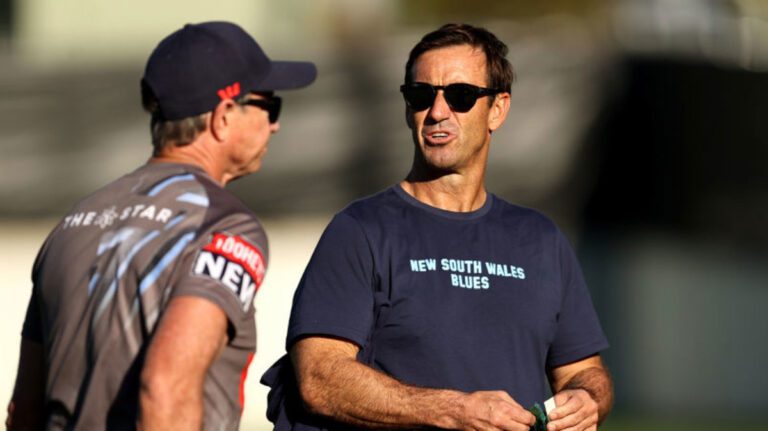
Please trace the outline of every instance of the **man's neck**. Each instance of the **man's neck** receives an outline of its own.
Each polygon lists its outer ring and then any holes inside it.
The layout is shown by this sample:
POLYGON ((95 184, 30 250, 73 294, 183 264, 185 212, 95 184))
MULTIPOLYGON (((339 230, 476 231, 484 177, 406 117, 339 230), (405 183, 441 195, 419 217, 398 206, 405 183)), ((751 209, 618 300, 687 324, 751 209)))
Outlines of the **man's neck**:
POLYGON ((218 163, 215 155, 208 152, 204 146, 191 144, 186 146, 169 148, 161 154, 151 157, 147 163, 178 163, 196 166, 200 168, 210 177, 219 184, 223 186, 232 179, 232 176, 227 174, 221 167, 221 163, 218 163))
POLYGON ((451 174, 425 181, 417 180, 415 176, 411 174, 399 184, 406 192, 418 200, 430 206, 453 212, 468 212, 477 210, 483 206, 487 198, 482 175, 478 180, 455 174, 451 174))

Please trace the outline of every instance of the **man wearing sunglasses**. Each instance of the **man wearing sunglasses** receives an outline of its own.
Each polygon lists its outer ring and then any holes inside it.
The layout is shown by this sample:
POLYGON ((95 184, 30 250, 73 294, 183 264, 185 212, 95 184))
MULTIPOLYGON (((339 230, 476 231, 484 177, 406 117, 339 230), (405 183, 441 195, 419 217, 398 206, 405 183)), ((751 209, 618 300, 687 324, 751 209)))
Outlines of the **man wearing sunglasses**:
POLYGON ((225 21, 187 25, 163 39, 149 57, 141 84, 144 108, 150 113, 153 154, 148 162, 76 204, 47 238, 34 265, 32 294, 23 330, 19 370, 6 424, 9 429, 126 430, 236 430, 242 413, 244 378, 256 347, 253 298, 265 274, 268 257, 267 237, 255 214, 222 186, 260 168, 270 136, 279 130, 280 99, 273 92, 304 87, 315 79, 316 71, 313 63, 271 61, 249 34, 237 25, 225 21))
POLYGON ((608 347, 572 250, 562 233, 544 215, 508 203, 485 191, 484 178, 492 133, 502 125, 509 110, 512 70, 506 58, 507 47, 488 31, 467 25, 447 25, 425 36, 411 52, 405 71, 404 95, 407 121, 415 146, 412 168, 403 182, 378 194, 352 203, 335 217, 322 236, 295 295, 287 341, 291 362, 283 359, 265 374, 263 381, 271 385, 269 416, 279 430, 302 427, 336 429, 342 423, 361 428, 417 428, 529 430, 537 420, 528 409, 545 402, 547 374, 557 408, 548 401, 548 430, 593 430, 608 413, 612 398, 611 382, 598 353, 608 347), (297 383, 284 370, 292 365, 297 383))

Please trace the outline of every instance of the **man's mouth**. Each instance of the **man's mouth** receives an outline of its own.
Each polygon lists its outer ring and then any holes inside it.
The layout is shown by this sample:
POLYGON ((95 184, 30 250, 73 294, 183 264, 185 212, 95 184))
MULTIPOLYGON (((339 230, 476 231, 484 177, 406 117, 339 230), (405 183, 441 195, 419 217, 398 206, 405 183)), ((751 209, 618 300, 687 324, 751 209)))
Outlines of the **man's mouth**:
POLYGON ((441 145, 447 143, 453 139, 455 135, 453 133, 446 131, 435 131, 433 132, 424 133, 423 135, 427 143, 433 145, 441 145))

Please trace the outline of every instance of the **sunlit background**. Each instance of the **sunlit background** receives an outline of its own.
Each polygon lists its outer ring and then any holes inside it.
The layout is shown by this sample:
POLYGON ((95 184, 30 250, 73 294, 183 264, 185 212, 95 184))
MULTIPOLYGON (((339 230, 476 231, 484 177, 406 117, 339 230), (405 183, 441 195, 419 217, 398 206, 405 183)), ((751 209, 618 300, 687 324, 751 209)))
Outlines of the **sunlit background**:
POLYGON ((0 275, 0 340, 6 349, 0 357, 0 404, 10 398, 18 357, 19 334, 30 289, 29 272, 39 243, 73 202, 144 162, 149 154, 148 118, 140 108, 139 81, 145 60, 158 41, 187 22, 223 19, 237 22, 253 34, 272 59, 306 59, 318 64, 319 78, 309 89, 285 93, 281 132, 274 136, 262 171, 231 186, 261 217, 270 234, 272 253, 267 278, 257 298, 259 345, 247 386, 243 430, 269 430, 264 418, 266 389, 257 382, 264 370, 282 354, 291 296, 318 237, 331 215, 351 200, 371 194, 401 179, 408 171, 412 149, 399 90, 409 49, 427 32, 446 22, 461 21, 486 26, 508 44, 516 75, 508 123, 493 137, 487 188, 512 202, 537 208, 557 221, 575 244, 604 327, 613 346, 603 354, 615 378, 616 407, 603 430, 768 430, 768 214, 768 0, 561 0, 538 1, 254 0, 204 1, 0 0, 0 275))

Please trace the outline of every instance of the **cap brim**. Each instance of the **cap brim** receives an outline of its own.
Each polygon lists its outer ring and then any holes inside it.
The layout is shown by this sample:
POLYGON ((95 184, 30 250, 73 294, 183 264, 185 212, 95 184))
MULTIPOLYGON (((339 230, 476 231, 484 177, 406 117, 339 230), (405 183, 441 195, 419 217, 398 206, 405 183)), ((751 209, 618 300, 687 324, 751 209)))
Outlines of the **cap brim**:
POLYGON ((294 89, 301 88, 307 86, 313 82, 317 75, 317 71, 316 67, 313 63, 309 62, 277 61, 272 61, 270 71, 266 77, 251 91, 268 91, 294 89))

